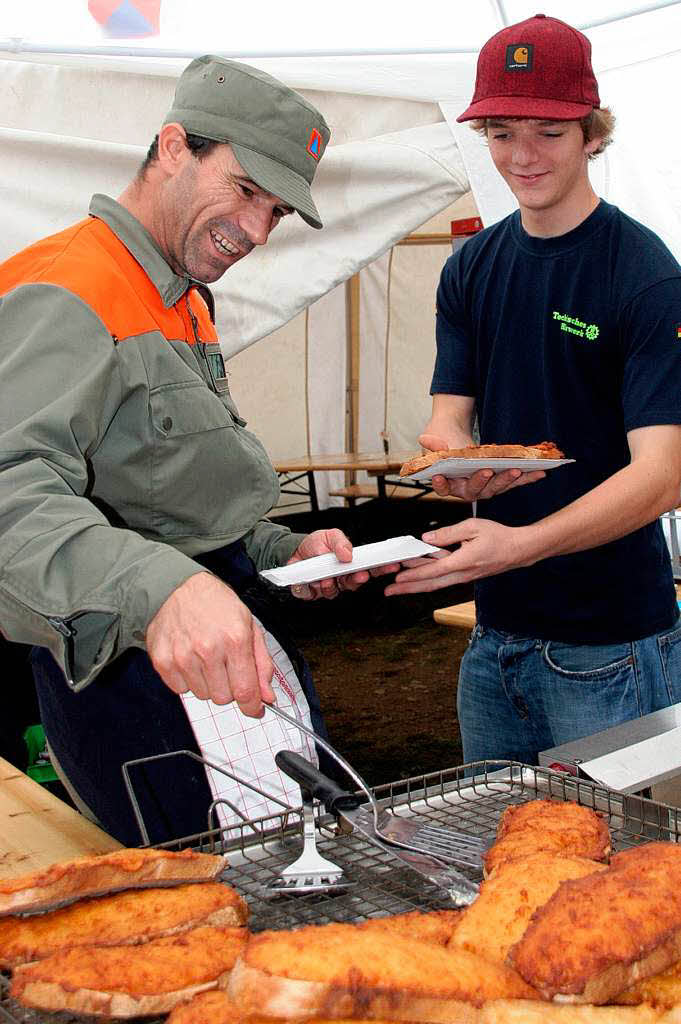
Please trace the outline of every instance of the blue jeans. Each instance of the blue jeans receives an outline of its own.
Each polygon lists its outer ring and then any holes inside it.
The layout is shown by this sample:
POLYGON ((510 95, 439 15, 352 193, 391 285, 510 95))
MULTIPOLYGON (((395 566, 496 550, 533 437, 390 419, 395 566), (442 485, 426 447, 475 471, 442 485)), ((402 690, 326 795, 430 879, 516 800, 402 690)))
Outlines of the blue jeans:
POLYGON ((631 643, 601 645, 593 644, 574 644, 523 637, 476 626, 460 667, 457 706, 465 763, 485 759, 512 759, 535 765, 540 751, 592 734, 681 701, 681 626, 678 621, 672 630, 631 643))

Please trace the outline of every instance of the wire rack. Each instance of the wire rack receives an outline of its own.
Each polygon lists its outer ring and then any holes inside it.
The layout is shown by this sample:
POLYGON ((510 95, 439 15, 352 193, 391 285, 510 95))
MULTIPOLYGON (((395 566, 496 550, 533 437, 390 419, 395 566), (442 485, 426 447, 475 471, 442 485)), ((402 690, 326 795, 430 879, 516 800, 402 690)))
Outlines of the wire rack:
MULTIPOLYGON (((202 852, 227 853, 230 866, 223 878, 245 897, 250 907, 249 927, 254 931, 337 921, 346 922, 416 910, 444 909, 452 906, 445 892, 356 834, 343 831, 332 816, 320 814, 317 819, 319 851, 341 866, 352 885, 346 889, 314 894, 272 893, 267 886, 301 851, 302 813, 299 808, 270 817, 249 821, 231 828, 211 830, 163 845, 167 850, 191 848, 202 852)), ((617 850, 652 840, 678 841, 681 834, 681 811, 639 796, 619 794, 592 782, 542 768, 510 762, 480 762, 377 787, 374 792, 380 804, 403 816, 417 815, 479 837, 494 839, 500 816, 508 806, 539 798, 576 802, 600 812, 609 824, 613 848, 617 850)), ((0 1020, 17 1024, 34 1024, 83 1020, 66 1014, 50 1015, 27 1011, 9 999, 7 975, 0 975, 0 1020)), ((462 869, 472 880, 480 880, 480 871, 462 869)))

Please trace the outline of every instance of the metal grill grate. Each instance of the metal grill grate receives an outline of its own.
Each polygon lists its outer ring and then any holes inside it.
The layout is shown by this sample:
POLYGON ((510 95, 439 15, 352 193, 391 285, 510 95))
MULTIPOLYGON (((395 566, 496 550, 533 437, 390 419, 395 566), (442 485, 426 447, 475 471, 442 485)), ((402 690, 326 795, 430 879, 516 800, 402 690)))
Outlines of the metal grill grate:
MULTIPOLYGON (((204 852, 227 852, 231 864, 225 879, 247 899, 251 912, 249 926, 253 931, 338 921, 345 922, 415 910, 443 909, 451 906, 444 893, 428 881, 355 834, 338 833, 335 821, 327 815, 318 818, 320 852, 340 865, 355 885, 348 889, 318 894, 271 894, 266 885, 300 852, 302 817, 297 810, 222 830, 214 830, 164 845, 170 849, 192 848, 204 852)), ((653 840, 680 841, 679 811, 637 796, 624 796, 590 782, 540 768, 505 762, 482 762, 377 787, 375 798, 398 814, 415 814, 479 837, 494 838, 499 818, 507 806, 539 798, 575 801, 603 813, 610 827, 614 850, 653 840)), ((83 1020, 66 1014, 50 1015, 24 1010, 8 997, 8 976, 0 974, 0 1020, 18 1024, 35 1024, 83 1020)), ((462 869, 471 879, 480 879, 474 870, 462 869)))

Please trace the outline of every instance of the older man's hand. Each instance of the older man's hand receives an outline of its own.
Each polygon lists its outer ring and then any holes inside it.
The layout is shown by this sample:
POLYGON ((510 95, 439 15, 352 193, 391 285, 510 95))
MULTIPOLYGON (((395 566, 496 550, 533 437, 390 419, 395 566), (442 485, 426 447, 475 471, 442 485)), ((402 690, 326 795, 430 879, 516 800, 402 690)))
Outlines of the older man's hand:
MULTIPOLYGON (((364 570, 342 576, 327 578, 311 584, 299 584, 291 588, 293 595, 303 600, 310 600, 321 598, 332 599, 344 590, 353 591, 368 581, 370 577, 398 571, 400 567, 399 562, 368 571, 364 570)), ((293 563, 322 554, 334 553, 339 562, 352 562, 352 543, 341 530, 336 529, 314 531, 305 538, 287 564, 293 563)))
POLYGON ((210 699, 221 705, 235 700, 243 714, 259 718, 263 713, 263 702, 272 703, 275 697, 271 687, 273 666, 262 631, 249 611, 230 587, 209 573, 199 573, 190 577, 169 596, 149 624, 146 634, 146 647, 153 666, 170 689, 179 694, 190 691, 201 699, 210 699))

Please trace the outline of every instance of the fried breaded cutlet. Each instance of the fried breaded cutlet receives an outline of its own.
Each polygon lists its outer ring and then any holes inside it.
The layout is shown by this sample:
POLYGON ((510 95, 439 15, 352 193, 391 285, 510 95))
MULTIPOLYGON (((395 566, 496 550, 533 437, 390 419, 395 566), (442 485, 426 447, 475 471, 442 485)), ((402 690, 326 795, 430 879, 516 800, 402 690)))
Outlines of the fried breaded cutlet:
POLYGON ((439 910, 429 912, 413 911, 380 918, 372 918, 356 923, 355 928, 383 931, 411 939, 443 946, 446 945, 458 923, 461 914, 460 910, 439 910))
MULTIPOLYGON (((441 946, 445 946, 460 915, 459 910, 439 910, 429 912, 413 911, 381 918, 373 918, 357 923, 351 927, 364 931, 374 931, 387 934, 401 935, 417 941, 441 946)), ((226 992, 221 990, 213 990, 197 995, 190 1002, 175 1008, 168 1019, 169 1024, 240 1024, 247 1019, 249 1024, 275 1024, 276 1020, 270 1017, 246 1016, 242 1008, 238 1008, 226 992)), ((314 1024, 330 1024, 317 1018, 314 1024)), ((389 1024, 389 1022, 377 1022, 372 1024, 389 1024)), ((334 1024, 343 1024, 337 1020, 334 1024)))
MULTIPOLYGON (((243 1012, 231 999, 225 990, 214 989, 197 994, 189 1001, 178 1006, 173 1010, 167 1020, 167 1024, 241 1024, 245 1019, 243 1012)), ((265 1018, 250 1018, 251 1024, 257 1024, 265 1018)))
POLYGON ((626 1007, 615 1006, 569 1005, 558 1005, 554 1003, 520 1000, 500 1000, 487 1003, 482 1009, 477 1024, 674 1024, 659 1012, 648 1006, 626 1007))
POLYGON ((249 937, 245 928, 218 928, 207 926, 149 942, 142 946, 86 947, 68 950, 31 964, 20 966, 13 973, 9 994, 23 1005, 52 1012, 66 1010, 76 1013, 114 1017, 134 1017, 168 1012, 197 993, 223 984, 249 937))
POLYGON ((470 458, 488 460, 492 460, 508 458, 517 459, 564 459, 564 454, 553 442, 543 441, 529 446, 514 443, 498 444, 494 443, 479 445, 472 445, 461 448, 444 449, 422 453, 411 458, 402 465, 399 472, 399 476, 407 476, 426 468, 441 460, 451 458, 470 458))
POLYGON ((9 967, 47 957, 58 951, 78 946, 110 946, 136 944, 203 925, 238 926, 245 924, 249 914, 246 903, 234 889, 219 882, 212 882, 166 888, 124 892, 109 896, 80 902, 52 912, 24 917, 7 917, 0 920, 0 966, 9 967))
POLYGON ((111 853, 55 863, 46 869, 24 876, 0 879, 0 916, 53 909, 86 897, 108 894, 122 890, 212 881, 227 867, 227 857, 186 851, 174 852, 165 850, 124 848, 111 853))
POLYGON ((681 961, 678 961, 666 970, 637 983, 614 998, 613 1002, 620 1005, 632 1005, 647 1004, 656 1008, 667 1009, 681 1004, 681 961))
MULTIPOLYGON (((663 971, 638 982, 615 998, 614 1002, 624 1005, 635 1005, 639 1003, 646 1003, 659 1008, 670 1008, 681 1004, 681 959, 663 971)), ((618 869, 622 868, 630 874, 634 873, 646 876, 657 871, 659 864, 659 859, 652 859, 646 851, 647 844, 615 854, 611 861, 611 868, 618 869)), ((678 1019, 681 1021, 681 1012, 678 1019)))
POLYGON ((449 948, 456 945, 494 961, 504 963, 509 951, 522 937, 535 910, 545 904, 565 880, 583 877, 598 871, 606 870, 606 866, 585 858, 565 857, 550 852, 542 851, 514 861, 502 862, 490 877, 481 884, 480 894, 474 903, 460 913, 458 923, 449 942, 449 948))
POLYGON ((510 952, 509 959, 523 977, 546 997, 566 1002, 607 1003, 633 984, 659 973, 681 958, 681 847, 671 843, 648 843, 639 848, 619 853, 607 870, 579 879, 564 882, 546 904, 537 910, 522 939, 510 952))
POLYGON ((510 967, 489 962, 459 947, 451 951, 432 944, 407 939, 393 932, 341 924, 309 926, 291 931, 268 931, 252 936, 235 966, 228 984, 229 995, 247 1013, 277 1017, 382 1018, 425 1022, 455 1019, 492 998, 534 998, 536 994, 510 967))
POLYGON ((569 801, 563 802, 543 800, 537 800, 508 807, 501 818, 498 828, 496 841, 484 856, 485 873, 488 877, 502 862, 540 851, 550 851, 563 856, 576 856, 598 861, 607 861, 611 847, 609 829, 603 818, 591 809, 569 801))
POLYGON ((646 842, 636 846, 614 853, 610 862, 610 867, 617 870, 624 870, 630 875, 658 877, 678 862, 677 858, 681 855, 681 846, 674 843, 664 842, 646 842))
MULTIPOLYGON (((167 1024, 241 1024, 246 1021, 250 1024, 276 1024, 281 1019, 252 1016, 247 1018, 224 990, 212 990, 197 995, 189 1002, 175 1008, 168 1018, 167 1024)), ((331 1024, 329 1020, 316 1018, 314 1024, 331 1024)), ((371 1024, 391 1024, 391 1022, 374 1020, 371 1024)), ((336 1020, 332 1024, 350 1024, 348 1021, 336 1020)), ((356 1019, 352 1024, 361 1024, 356 1019)), ((291 1020, 287 1024, 293 1024, 291 1020)))

